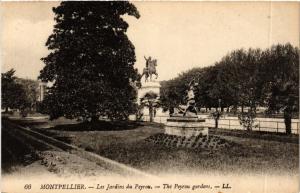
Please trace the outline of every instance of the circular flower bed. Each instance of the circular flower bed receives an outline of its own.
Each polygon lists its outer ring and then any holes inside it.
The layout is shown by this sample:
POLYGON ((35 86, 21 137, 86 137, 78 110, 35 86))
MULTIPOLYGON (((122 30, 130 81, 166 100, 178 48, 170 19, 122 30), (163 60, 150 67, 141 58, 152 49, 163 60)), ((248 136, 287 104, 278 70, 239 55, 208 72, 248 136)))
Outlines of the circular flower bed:
POLYGON ((195 136, 188 138, 180 136, 164 134, 165 133, 160 133, 151 136, 145 139, 146 141, 151 142, 158 145, 163 145, 167 147, 180 148, 202 149, 215 150, 226 148, 235 145, 235 143, 226 140, 218 136, 210 135, 201 135, 195 136))

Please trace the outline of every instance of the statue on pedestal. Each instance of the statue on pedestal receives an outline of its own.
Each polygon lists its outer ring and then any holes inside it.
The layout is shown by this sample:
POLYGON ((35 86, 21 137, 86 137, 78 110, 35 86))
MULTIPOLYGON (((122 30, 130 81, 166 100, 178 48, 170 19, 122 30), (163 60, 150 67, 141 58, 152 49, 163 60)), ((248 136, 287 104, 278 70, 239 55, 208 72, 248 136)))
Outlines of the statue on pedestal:
POLYGON ((156 76, 156 80, 158 77, 158 75, 156 71, 157 61, 158 60, 154 59, 152 60, 150 56, 147 59, 144 55, 144 57, 146 61, 146 66, 143 70, 142 78, 145 74, 145 82, 148 82, 148 78, 150 77, 150 81, 152 81, 152 75, 155 74, 156 76))
POLYGON ((197 116, 197 112, 195 98, 194 89, 195 91, 195 86, 196 86, 199 84, 194 82, 196 81, 192 80, 189 84, 189 89, 187 91, 187 97, 186 95, 187 104, 185 105, 180 105, 176 108, 177 112, 178 113, 174 113, 170 116, 181 116, 179 115, 186 116, 197 116))
POLYGON ((170 118, 168 118, 166 123, 165 124, 165 134, 174 136, 174 135, 187 138, 190 138, 194 136, 208 136, 208 128, 205 124, 205 119, 201 118, 198 117, 197 112, 195 98, 195 89, 198 84, 193 80, 189 83, 186 98, 186 105, 180 105, 176 108, 173 109, 177 112, 170 114, 170 118))

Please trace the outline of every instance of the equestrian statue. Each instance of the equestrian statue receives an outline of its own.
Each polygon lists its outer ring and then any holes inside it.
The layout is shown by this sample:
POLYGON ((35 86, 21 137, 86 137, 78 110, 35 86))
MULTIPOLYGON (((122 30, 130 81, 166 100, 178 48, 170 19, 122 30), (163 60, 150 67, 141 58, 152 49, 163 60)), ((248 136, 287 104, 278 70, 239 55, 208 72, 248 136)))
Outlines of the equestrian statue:
POLYGON ((156 72, 157 60, 155 59, 152 60, 150 55, 147 59, 144 55, 144 57, 146 61, 146 66, 143 70, 142 76, 141 76, 142 78, 145 74, 145 82, 148 82, 148 78, 150 77, 150 81, 152 81, 152 75, 155 74, 156 76, 155 80, 156 79, 158 78, 158 73, 156 72))

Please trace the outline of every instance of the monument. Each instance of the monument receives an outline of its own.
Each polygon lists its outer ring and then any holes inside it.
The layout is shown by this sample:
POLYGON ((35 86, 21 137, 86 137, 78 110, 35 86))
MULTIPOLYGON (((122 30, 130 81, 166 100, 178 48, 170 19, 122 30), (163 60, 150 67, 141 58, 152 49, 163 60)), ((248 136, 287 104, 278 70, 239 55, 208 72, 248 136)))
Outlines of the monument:
POLYGON ((197 84, 193 79, 189 84, 188 87, 186 99, 187 102, 186 105, 180 105, 176 108, 175 109, 173 114, 171 114, 167 121, 165 125, 165 134, 179 136, 189 138, 193 136, 206 135, 208 135, 208 129, 209 128, 204 125, 205 121, 205 119, 198 118, 195 99, 195 95, 194 91, 197 84))
POLYGON ((144 57, 146 61, 146 66, 143 70, 143 72, 141 78, 141 86, 138 90, 138 105, 143 108, 141 109, 140 110, 142 115, 146 115, 149 112, 150 121, 152 121, 153 117, 155 117, 159 103, 160 89, 160 84, 158 80, 157 82, 158 74, 156 68, 157 64, 157 60, 150 57, 146 58, 144 55, 144 57), (144 107, 148 107, 148 112, 146 112, 144 107), (153 75, 157 75, 156 76, 154 80, 153 75), (145 79, 142 81, 143 77, 145 79))
POLYGON ((170 115, 164 127, 164 133, 158 133, 149 137, 145 139, 145 141, 153 143, 156 145, 161 145, 165 146, 169 148, 185 148, 202 150, 207 151, 205 150, 213 151, 231 147, 236 144, 220 137, 212 135, 208 135, 208 128, 205 124, 205 119, 198 118, 195 97, 195 87, 197 84, 193 79, 188 86, 186 98, 186 105, 180 105, 174 109, 174 113, 170 115))

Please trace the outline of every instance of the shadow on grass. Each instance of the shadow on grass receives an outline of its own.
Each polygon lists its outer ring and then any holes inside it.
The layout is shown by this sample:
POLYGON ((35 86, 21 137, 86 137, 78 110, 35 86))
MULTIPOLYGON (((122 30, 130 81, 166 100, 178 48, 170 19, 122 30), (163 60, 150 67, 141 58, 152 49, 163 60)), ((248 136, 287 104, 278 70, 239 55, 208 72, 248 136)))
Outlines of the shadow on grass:
POLYGON ((53 130, 68 131, 114 131, 131 130, 135 129, 140 126, 142 126, 142 124, 138 122, 130 121, 97 121, 95 122, 85 122, 77 124, 58 125, 49 129, 53 130))
MULTIPOLYGON (((162 145, 150 143, 146 141, 140 141, 139 143, 129 144, 125 146, 113 145, 95 150, 94 149, 90 150, 98 154, 111 159, 154 174, 158 174, 162 172, 170 172, 174 173, 181 172, 191 172, 216 171, 220 173, 227 173, 228 171, 232 171, 232 166, 236 171, 240 167, 235 167, 233 161, 231 161, 233 156, 239 158, 245 159, 250 155, 243 146, 236 145, 229 149, 213 151, 202 149, 192 149, 180 147, 179 148, 169 147, 162 145)), ((243 168, 248 164, 243 163, 243 168)))
MULTIPOLYGON (((62 136, 58 133, 56 132, 52 132, 46 129, 34 128, 33 129, 33 130, 45 135, 51 137, 60 141, 62 141, 66 143, 71 144, 72 140, 72 137, 66 136, 62 136)), ((68 150, 68 148, 67 148, 63 148, 61 149, 68 150)))
POLYGON ((211 134, 227 136, 232 136, 244 138, 261 139, 269 141, 275 141, 287 143, 293 143, 298 144, 299 142, 299 135, 297 134, 292 134, 288 135, 284 133, 278 133, 262 131, 252 131, 238 130, 234 130, 220 129, 210 128, 209 130, 211 134))
POLYGON ((39 158, 37 154, 38 151, 48 150, 48 148, 40 144, 36 144, 33 142, 29 140, 24 138, 25 143, 20 141, 10 134, 7 133, 4 128, 4 130, 2 130, 1 143, 1 158, 2 156, 1 165, 1 169, 2 173, 9 173, 13 172, 19 168, 21 168, 34 162, 38 160, 39 160, 39 158))
POLYGON ((44 125, 48 124, 48 120, 44 120, 32 121, 27 121, 17 120, 12 121, 16 123, 19 125, 26 127, 26 126, 29 127, 33 127, 37 126, 44 125))

